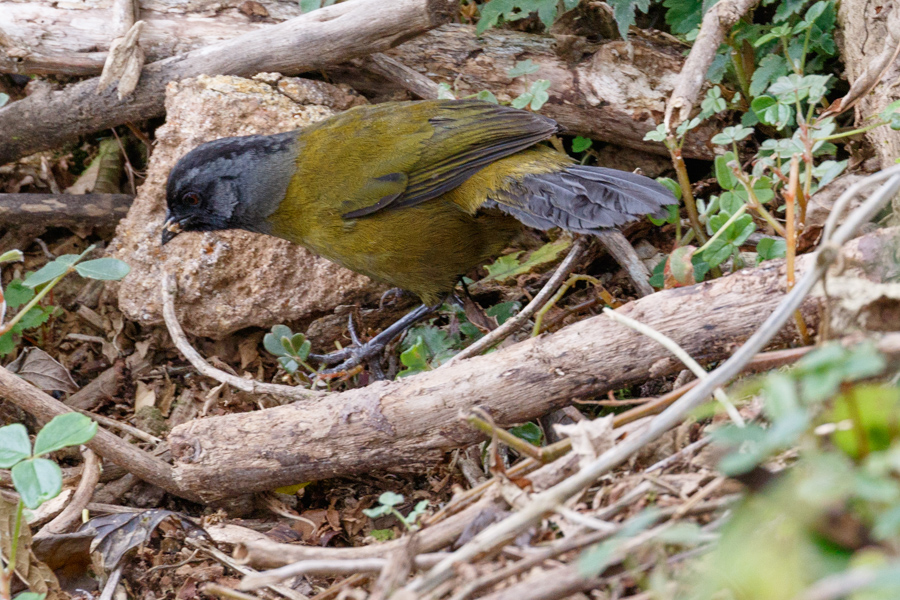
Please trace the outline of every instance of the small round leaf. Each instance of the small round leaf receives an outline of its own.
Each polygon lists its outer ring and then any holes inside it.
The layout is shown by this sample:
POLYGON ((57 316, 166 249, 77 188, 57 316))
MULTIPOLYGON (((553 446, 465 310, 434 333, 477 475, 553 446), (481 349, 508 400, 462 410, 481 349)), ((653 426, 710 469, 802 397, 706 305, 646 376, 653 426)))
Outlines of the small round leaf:
POLYGON ((16 423, 0 428, 0 468, 8 469, 22 460, 31 456, 31 445, 26 428, 21 423, 16 423))
POLYGON ((130 272, 130 268, 128 264, 118 259, 109 257, 86 261, 75 266, 76 270, 82 277, 99 280, 121 280, 130 272))
POLYGON ((37 508, 44 502, 57 496, 62 488, 62 474, 58 465, 52 461, 41 458, 35 458, 20 462, 13 467, 11 471, 13 483, 26 507, 33 510, 37 508))
POLYGON ((34 448, 34 457, 53 452, 65 447, 81 445, 92 439, 97 431, 99 425, 88 417, 79 413, 71 412, 54 417, 36 436, 34 448))

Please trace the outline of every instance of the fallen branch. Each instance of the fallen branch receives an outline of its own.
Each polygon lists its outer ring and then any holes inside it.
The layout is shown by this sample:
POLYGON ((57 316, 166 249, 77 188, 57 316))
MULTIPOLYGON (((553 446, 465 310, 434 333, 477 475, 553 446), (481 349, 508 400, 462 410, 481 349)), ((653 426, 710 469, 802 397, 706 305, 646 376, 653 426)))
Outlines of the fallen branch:
POLYGON ((285 22, 145 66, 133 95, 122 102, 111 89, 97 95, 98 78, 74 84, 59 92, 33 95, 0 109, 0 131, 4 131, 4 143, 0 148, 0 165, 37 151, 56 147, 81 135, 108 128, 130 121, 143 120, 164 113, 165 85, 172 81, 204 74, 250 75, 265 71, 295 74, 387 49, 449 20, 457 5, 447 0, 396 0, 387 11, 379 0, 351 0, 320 9, 285 22))
POLYGON ((265 383, 252 379, 245 379, 231 374, 211 366, 190 344, 176 316, 174 302, 176 287, 176 279, 174 275, 163 272, 161 281, 164 319, 174 344, 194 367, 202 374, 223 383, 242 391, 258 394, 267 394, 291 401, 321 397, 326 394, 296 386, 265 383))
MULTIPOLYGON (((568 404, 574 399, 591 397, 679 371, 682 366, 662 348, 647 344, 644 337, 602 315, 578 322, 555 333, 534 338, 490 354, 395 382, 377 382, 367 387, 261 411, 209 418, 180 425, 170 433, 177 481, 209 501, 295 483, 395 466, 428 464, 447 450, 473 444, 483 437, 457 418, 478 405, 488 412, 500 428, 523 422, 568 404)), ((784 292, 784 262, 771 261, 756 269, 747 269, 708 283, 657 293, 619 308, 619 312, 641 321, 673 339, 702 364, 727 358, 771 313, 784 292)), ((818 300, 810 299, 804 305, 807 322, 816 323, 818 300)), ((812 257, 798 260, 800 270, 812 268, 812 257)), ((794 339, 790 330, 777 339, 783 343, 794 339)))
POLYGON ((703 17, 700 31, 683 66, 675 87, 666 106, 664 123, 668 132, 672 132, 682 122, 688 119, 692 110, 696 103, 710 67, 725 36, 742 16, 757 4, 758 0, 723 0, 710 8, 703 17), (673 113, 677 108, 679 113, 673 122, 673 113))
MULTIPOLYGON (((301 561, 323 560, 331 561, 381 558, 404 546, 406 540, 396 539, 387 542, 365 546, 344 548, 319 547, 280 543, 273 540, 258 540, 248 541, 235 545, 234 556, 238 562, 258 568, 275 568, 301 561)), ((428 526, 418 532, 418 551, 424 553, 434 553, 454 543, 476 517, 485 512, 501 510, 505 505, 498 493, 486 495, 467 508, 443 520, 428 526)))
POLYGON ((130 195, 120 194, 0 194, 0 226, 9 226, 38 225, 46 227, 65 226, 82 226, 113 227, 126 215, 134 197, 130 195))
MULTIPOLYGON (((199 496, 189 491, 184 491, 174 478, 172 467, 168 464, 135 447, 109 432, 100 428, 94 438, 86 445, 99 455, 120 466, 136 476, 173 494, 192 501, 199 501, 199 496)), ((70 408, 0 366, 0 396, 44 422, 48 422, 55 416, 73 411, 70 408)))

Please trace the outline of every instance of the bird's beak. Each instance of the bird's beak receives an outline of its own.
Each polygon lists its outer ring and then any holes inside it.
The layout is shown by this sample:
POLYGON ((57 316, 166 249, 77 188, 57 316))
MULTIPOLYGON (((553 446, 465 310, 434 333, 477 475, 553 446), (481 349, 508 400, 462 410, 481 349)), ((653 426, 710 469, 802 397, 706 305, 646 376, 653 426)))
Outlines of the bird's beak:
POLYGON ((182 232, 182 228, 181 223, 173 218, 169 218, 165 223, 163 227, 161 239, 161 244, 164 245, 170 241, 180 233, 182 232))

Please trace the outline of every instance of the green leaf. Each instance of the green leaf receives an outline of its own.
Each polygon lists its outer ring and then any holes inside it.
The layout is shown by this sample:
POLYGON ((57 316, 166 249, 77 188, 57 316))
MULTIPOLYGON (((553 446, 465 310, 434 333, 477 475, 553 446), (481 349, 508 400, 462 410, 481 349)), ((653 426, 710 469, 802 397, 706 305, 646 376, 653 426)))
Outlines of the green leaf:
POLYGON ((665 271, 667 287, 678 287, 687 285, 691 285, 695 283, 695 276, 692 262, 694 253, 697 248, 690 245, 675 248, 668 257, 665 271))
POLYGON ((62 473, 58 465, 52 461, 41 458, 34 458, 20 462, 12 467, 11 473, 14 486, 19 493, 22 501, 26 507, 33 510, 37 508, 44 502, 56 497, 62 489, 62 473))
POLYGON ((0 428, 0 468, 8 469, 17 463, 31 456, 31 445, 26 428, 21 423, 14 423, 0 428))
MULTIPOLYGON (((395 535, 393 529, 373 529, 368 533, 377 541, 389 541, 393 539, 395 535)), ((364 509, 363 512, 369 516, 370 516, 367 511, 371 511, 373 509, 364 509)), ((375 516, 381 516, 380 514, 375 516)))
POLYGON ((532 422, 529 422, 510 429, 509 432, 513 435, 535 446, 540 446, 543 439, 543 433, 539 426, 532 422))
POLYGON ((28 311, 12 329, 13 333, 20 333, 28 329, 32 329, 38 327, 48 321, 50 317, 55 310, 55 307, 51 306, 44 307, 40 306, 34 306, 28 311))
POLYGON ((523 61, 518 61, 515 65, 507 71, 507 76, 511 78, 515 78, 520 76, 537 72, 541 68, 530 59, 523 61))
POLYGON ((455 100, 456 98, 455 94, 454 94, 450 85, 446 83, 440 83, 438 86, 438 99, 446 99, 455 100))
POLYGON ((715 2, 702 2, 698 0, 664 0, 663 5, 667 9, 665 17, 666 23, 670 25, 672 33, 678 35, 685 35, 701 25, 702 17, 708 7, 706 4, 715 4, 715 2))
POLYGON ((669 223, 675 223, 679 219, 680 215, 679 210, 677 205, 669 205, 665 207, 666 213, 666 217, 659 219, 648 214, 648 218, 654 225, 659 226, 669 223))
POLYGON ((66 273, 72 265, 78 259, 78 255, 63 255, 50 262, 37 271, 28 274, 22 284, 33 289, 34 288, 50 281, 66 273))
POLYGON ((533 96, 529 92, 525 92, 512 100, 510 105, 518 109, 523 109, 529 105, 533 100, 533 96))
POLYGON ((658 289, 663 289, 665 281, 664 271, 667 263, 666 259, 659 261, 653 270, 649 281, 650 285, 658 289))
POLYGON ((650 141, 663 142, 666 140, 667 136, 665 125, 661 123, 653 130, 646 133, 643 139, 645 141, 650 141))
POLYGON ((418 502, 405 518, 406 522, 411 525, 416 522, 427 509, 429 505, 429 500, 422 500, 418 502))
POLYGON ((786 241, 781 238, 764 238, 757 244, 757 263, 778 258, 784 258, 786 255, 786 241))
POLYGON ((813 175, 818 181, 818 188, 822 188, 832 181, 846 169, 849 159, 841 161, 828 160, 816 165, 813 170, 813 175))
POLYGON ((4 293, 8 309, 14 309, 29 302, 33 298, 35 294, 34 290, 23 285, 22 281, 18 279, 14 279, 8 284, 4 293))
POLYGON ((0 337, 0 356, 4 356, 9 354, 15 350, 16 345, 13 336, 12 332, 8 332, 0 337))
POLYGON ((125 262, 115 258, 107 257, 79 263, 75 266, 75 270, 83 277, 98 280, 115 281, 123 279, 130 271, 130 266, 125 262))
POLYGON ((311 342, 301 333, 296 333, 290 340, 293 356, 305 361, 309 354, 311 347, 311 342))
POLYGON ((549 99, 547 92, 550 86, 550 80, 541 79, 532 84, 529 93, 532 98, 530 102, 530 106, 533 111, 538 111, 549 99))
POLYGON ((572 151, 576 153, 580 153, 585 151, 589 149, 592 145, 592 140, 588 138, 577 136, 572 141, 572 151))
POLYGON ((716 144, 731 144, 735 142, 740 141, 752 134, 754 130, 752 128, 740 126, 730 126, 732 127, 727 127, 720 133, 714 136, 711 141, 716 144))
POLYGON ((27 592, 21 592, 15 596, 14 600, 43 600, 47 597, 47 593, 27 592))
POLYGON ((276 356, 287 356, 287 351, 281 342, 284 337, 289 339, 293 336, 293 332, 286 325, 280 324, 272 327, 271 332, 266 334, 263 339, 263 346, 268 352, 276 356))
POLYGON ((287 373, 292 374, 296 373, 300 366, 298 362, 293 358, 289 356, 280 356, 276 359, 281 366, 287 373))
POLYGON ((766 111, 771 107, 777 105, 777 100, 770 96, 760 96, 753 99, 751 103, 751 108, 761 120, 766 111))
POLYGON ((897 111, 900 111, 900 100, 895 100, 886 106, 879 114, 879 118, 886 121, 890 120, 897 111))
POLYGON ((482 90, 475 95, 476 99, 494 104, 499 104, 499 101, 493 93, 488 90, 482 90))
POLYGON ((24 254, 20 250, 14 249, 0 254, 0 263, 13 262, 19 262, 23 260, 24 254))
POLYGON ((716 156, 714 163, 716 179, 721 187, 726 190, 732 190, 739 184, 733 173, 732 168, 729 163, 737 161, 733 152, 728 152, 723 155, 716 156))
POLYGON ((388 507, 393 507, 402 503, 404 499, 402 495, 392 492, 388 491, 381 494, 378 500, 381 505, 388 507))
POLYGON ((406 368, 402 370, 398 373, 398 377, 404 377, 425 371, 431 369, 427 359, 427 352, 425 344, 420 335, 413 346, 401 353, 400 358, 401 362, 406 368))
POLYGON ((829 420, 835 424, 847 420, 853 421, 855 425, 852 429, 835 431, 832 435, 833 443, 854 459, 862 458, 870 452, 887 450, 895 440, 900 426, 900 389, 893 386, 878 384, 858 385, 837 397, 829 420))
POLYGON ((485 312, 489 317, 493 317, 497 319, 497 322, 500 326, 517 313, 521 308, 521 303, 517 301, 510 301, 497 304, 485 310, 485 312))
POLYGON ((0 93, 0 107, 4 106, 9 100, 10 99, 9 95, 8 95, 4 93, 0 93))
POLYGON ((616 22, 619 34, 625 40, 627 40, 629 27, 635 24, 635 13, 638 9, 645 14, 649 8, 650 0, 608 0, 607 4, 613 8, 613 15, 616 22))
POLYGON ((362 513, 371 518, 376 518, 390 514, 391 507, 382 505, 377 506, 372 508, 367 509, 363 509, 362 513))
POLYGON ((519 251, 498 258, 495 262, 485 267, 489 275, 480 282, 501 281, 532 271, 534 267, 554 261, 560 253, 568 249, 570 241, 563 239, 548 243, 534 251, 524 260, 520 264, 518 257, 523 253, 519 251))
POLYGON ((664 186, 669 189, 677 200, 682 200, 682 190, 679 184, 674 180, 670 178, 666 177, 659 177, 655 180, 664 186))
POLYGON ((69 412, 55 417, 40 430, 36 437, 34 447, 34 456, 38 456, 56 451, 64 447, 81 445, 91 440, 99 429, 96 422, 81 413, 69 412))

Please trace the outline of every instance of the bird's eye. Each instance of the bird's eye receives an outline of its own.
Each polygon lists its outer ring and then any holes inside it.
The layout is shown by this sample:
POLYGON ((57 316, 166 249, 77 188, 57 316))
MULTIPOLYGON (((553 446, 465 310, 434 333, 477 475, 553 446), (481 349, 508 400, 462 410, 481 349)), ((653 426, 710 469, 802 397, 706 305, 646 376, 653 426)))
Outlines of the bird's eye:
POLYGON ((183 196, 184 201, 193 206, 199 205, 200 201, 200 196, 196 193, 192 192, 188 192, 183 196))

